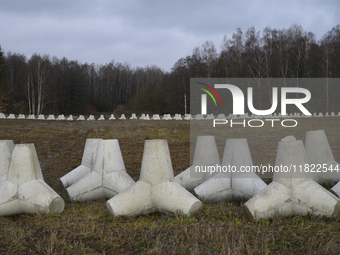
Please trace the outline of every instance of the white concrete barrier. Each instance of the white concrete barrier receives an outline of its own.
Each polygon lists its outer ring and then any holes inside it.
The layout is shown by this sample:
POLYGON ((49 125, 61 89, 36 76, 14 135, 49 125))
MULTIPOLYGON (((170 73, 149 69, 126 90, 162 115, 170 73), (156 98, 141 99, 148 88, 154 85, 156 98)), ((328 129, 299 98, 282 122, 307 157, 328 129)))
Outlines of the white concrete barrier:
POLYGON ((73 121, 73 115, 68 115, 70 116, 66 119, 69 121, 73 121))
POLYGON ((78 121, 84 121, 85 120, 84 115, 79 115, 79 116, 77 120, 78 121))
POLYGON ((12 152, 14 147, 14 143, 13 140, 0 140, 0 184, 4 182, 6 180, 10 164, 12 152))
POLYGON ((150 119, 155 120, 160 120, 160 118, 159 114, 153 114, 152 118, 150 119))
POLYGON ((118 119, 122 120, 126 120, 125 114, 121 114, 121 117, 118 119))
POLYGON ((177 120, 182 120, 181 114, 175 114, 174 118, 172 119, 177 120))
POLYGON ((164 114, 162 118, 162 120, 172 120, 172 118, 170 114, 164 114))
POLYGON ((193 116, 192 118, 191 114, 187 114, 184 116, 184 120, 193 120, 193 116))
POLYGON ((92 171, 67 188, 67 191, 71 201, 83 201, 94 200, 104 198, 108 199, 116 195, 132 185, 134 182, 132 178, 127 174, 117 138, 108 140, 100 140, 98 146, 97 154, 92 171))
POLYGON ((9 119, 16 119, 15 115, 13 114, 8 114, 10 115, 6 118, 9 119))
POLYGON ((215 119, 226 119, 226 118, 225 114, 218 114, 217 118, 215 119))
POLYGON ((89 115, 89 118, 88 116, 87 121, 94 121, 95 119, 94 115, 89 115))
POLYGON ((213 114, 208 114, 206 117, 207 120, 211 119, 211 120, 215 119, 213 114))
POLYGON ((211 202, 217 202, 228 199, 243 199, 248 200, 266 187, 266 183, 253 172, 245 172, 246 169, 252 169, 253 164, 247 141, 246 139, 227 139, 225 145, 222 163, 222 169, 228 170, 222 173, 218 173, 195 188, 194 190, 199 199, 211 202))
POLYGON ((105 120, 105 119, 104 115, 100 115, 100 118, 97 120, 105 120))
POLYGON ((59 114, 56 120, 66 120, 65 116, 63 115, 65 114, 61 114, 60 116, 59 114))
POLYGON ((137 117, 135 113, 132 113, 132 117, 131 115, 130 120, 136 120, 137 118, 137 117))
POLYGON ((318 130, 316 131, 310 131, 306 132, 305 141, 305 146, 307 158, 311 168, 313 167, 312 164, 314 165, 315 171, 317 173, 317 177, 316 181, 322 185, 333 185, 340 181, 340 167, 339 163, 335 161, 334 157, 327 138, 324 130, 318 130))
POLYGON ((45 116, 42 114, 41 113, 38 117, 38 120, 45 120, 45 116))
POLYGON ((141 117, 138 119, 143 120, 145 119, 145 114, 141 114, 141 117))
MULTIPOLYGON (((310 214, 330 217, 339 215, 340 211, 340 200, 313 180, 314 174, 310 172, 304 172, 284 171, 282 170, 274 173, 273 182, 243 205, 250 220, 257 221, 261 219, 265 219, 272 218, 276 215, 286 216, 295 215, 305 215, 310 214)), ((304 147, 302 141, 290 136, 283 139, 279 142, 275 165, 279 170, 284 168, 288 169, 292 166, 296 166, 308 164, 304 147)))
POLYGON ((115 119, 114 114, 111 114, 110 118, 108 119, 111 120, 115 120, 116 118, 115 119))
POLYGON ((0 216, 19 214, 25 213, 32 214, 38 213, 47 214, 62 213, 64 209, 64 200, 52 189, 44 182, 34 144, 18 144, 20 145, 15 145, 13 150, 7 178, 6 181, 0 184, 0 216))
POLYGON ((203 115, 199 114, 195 114, 197 115, 194 117, 194 120, 203 120, 204 119, 203 115))
POLYGON ((25 114, 19 114, 18 118, 16 119, 25 119, 25 114))
POLYGON ((216 144, 214 136, 199 136, 198 135, 194 154, 193 165, 188 168, 179 174, 175 177, 175 181, 185 188, 189 190, 193 189, 202 183, 216 174, 217 173, 202 172, 204 171, 198 172, 194 172, 199 168, 205 169, 209 166, 221 165, 221 164, 216 144))
POLYGON ((94 164, 97 154, 98 147, 99 143, 102 139, 87 139, 86 141, 82 159, 81 165, 74 169, 72 171, 60 178, 60 181, 63 187, 66 188, 73 184, 88 174, 93 170, 94 164))
POLYGON ((6 119, 6 115, 5 114, 1 112, 0 115, 0 119, 6 119))
POLYGON ((202 207, 202 203, 190 193, 174 181, 174 177, 167 140, 146 140, 145 143, 142 162, 140 178, 138 182, 109 200, 106 203, 109 213, 118 216, 133 216, 150 213, 158 211, 166 213, 176 213, 180 212, 185 216, 189 216, 202 207))
POLYGON ((55 116, 53 115, 49 115, 47 119, 48 120, 55 120, 55 116))

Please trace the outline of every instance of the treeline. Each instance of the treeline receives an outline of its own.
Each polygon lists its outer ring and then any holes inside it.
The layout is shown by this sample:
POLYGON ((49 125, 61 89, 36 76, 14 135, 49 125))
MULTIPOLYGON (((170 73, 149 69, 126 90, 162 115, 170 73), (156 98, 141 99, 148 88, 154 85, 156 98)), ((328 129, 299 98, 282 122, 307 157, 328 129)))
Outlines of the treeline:
MULTIPOLYGON (((231 38, 224 37, 220 52, 211 42, 206 42, 200 47, 194 49, 192 55, 180 59, 175 63, 170 72, 165 72, 156 66, 136 67, 112 61, 108 64, 100 65, 86 63, 82 64, 65 58, 61 59, 44 55, 35 54, 28 59, 24 55, 8 52, 4 54, 3 75, 3 81, 0 85, 0 94, 5 95, 8 111, 13 113, 46 114, 96 114, 100 112, 111 112, 115 110, 140 113, 184 113, 184 95, 187 95, 188 112, 190 112, 190 78, 212 78, 219 77, 242 78, 328 78, 340 77, 340 24, 333 28, 324 35, 321 40, 317 41, 314 34, 303 30, 301 26, 295 24, 287 29, 272 29, 267 27, 262 31, 256 31, 253 27, 244 32, 238 28, 231 38)), ((317 106, 320 111, 340 111, 340 87, 336 85, 317 88, 311 95, 319 94, 325 96, 324 105, 317 106)), ((260 102, 260 105, 267 106, 269 97, 262 95, 272 90, 264 85, 254 88, 254 101, 260 102)))

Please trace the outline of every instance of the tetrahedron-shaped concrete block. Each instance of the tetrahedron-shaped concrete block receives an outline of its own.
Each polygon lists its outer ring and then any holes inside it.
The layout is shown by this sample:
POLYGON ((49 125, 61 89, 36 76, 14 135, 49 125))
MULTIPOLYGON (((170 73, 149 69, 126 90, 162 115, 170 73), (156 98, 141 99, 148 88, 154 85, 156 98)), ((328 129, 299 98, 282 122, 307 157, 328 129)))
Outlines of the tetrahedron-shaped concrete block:
POLYGON ((202 183, 216 174, 217 173, 212 173, 206 170, 211 166, 215 167, 221 164, 214 136, 198 136, 195 148, 193 163, 194 164, 179 174, 175 177, 175 181, 185 188, 189 190, 193 189, 202 183))
POLYGON ((257 221, 261 219, 273 218, 276 214, 284 216, 297 215, 306 215, 310 213, 314 215, 327 216, 327 217, 340 215, 340 200, 313 180, 313 173, 302 170, 301 172, 298 166, 304 166, 308 163, 304 147, 301 140, 297 140, 293 137, 286 137, 279 142, 275 165, 275 171, 272 183, 244 204, 244 207, 250 220, 257 221))
POLYGON ((185 120, 193 120, 193 116, 192 118, 191 114, 185 114, 184 119, 185 120))
POLYGON ((96 157, 92 171, 67 188, 68 195, 72 201, 84 201, 105 198, 109 199, 135 183, 131 177, 127 174, 118 141, 117 139, 111 139, 107 140, 99 140, 98 148, 96 157))
POLYGON ((121 114, 121 117, 118 119, 122 120, 125 120, 126 119, 125 114, 121 114))
POLYGON ((74 169, 72 171, 60 178, 60 181, 63 187, 66 188, 68 187, 79 180, 92 171, 97 154, 98 147, 99 143, 102 139, 87 139, 86 141, 82 159, 81 165, 74 169))
POLYGON ((246 139, 227 139, 225 145, 221 169, 221 171, 195 188, 194 190, 198 197, 200 199, 211 202, 218 202, 227 199, 249 199, 258 193, 267 186, 264 181, 255 174, 252 170, 253 164, 247 141, 246 139))
POLYGON ((16 119, 15 115, 13 114, 8 114, 10 115, 6 118, 9 119, 16 119))
POLYGON ((131 115, 130 120, 138 119, 137 118, 136 113, 132 113, 132 117, 131 115))
POLYGON ((14 146, 14 142, 11 140, 0 140, 0 184, 6 181, 9 169, 11 158, 12 153, 14 146))
POLYGON ((340 181, 340 165, 335 160, 327 138, 324 130, 319 130, 315 131, 307 131, 305 138, 305 146, 307 158, 311 168, 313 167, 317 173, 317 182, 322 185, 333 185, 340 181))
POLYGON ((137 216, 137 215, 150 213, 158 211, 163 212, 169 212, 173 213, 180 212, 185 216, 189 216, 202 207, 202 203, 195 197, 181 186, 174 181, 174 177, 167 140, 147 140, 145 143, 142 162, 140 178, 139 181, 121 193, 107 201, 106 205, 110 214, 117 216, 137 216))
POLYGON ((62 213, 64 209, 64 200, 44 182, 39 162, 35 149, 34 144, 18 144, 20 145, 15 145, 12 154, 11 161, 6 181, 0 184, 0 216, 26 213, 33 214, 38 212, 44 214, 62 213))

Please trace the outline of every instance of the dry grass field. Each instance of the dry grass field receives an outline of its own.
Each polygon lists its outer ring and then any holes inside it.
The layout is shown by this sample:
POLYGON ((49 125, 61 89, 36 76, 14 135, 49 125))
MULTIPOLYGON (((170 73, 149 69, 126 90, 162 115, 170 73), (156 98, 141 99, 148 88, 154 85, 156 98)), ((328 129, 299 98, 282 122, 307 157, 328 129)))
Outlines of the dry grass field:
MULTIPOLYGON (((190 125, 188 121, 143 121, 139 120, 91 121, 74 122, 64 121, 13 120, 0 120, 0 139, 12 139, 16 143, 26 142, 35 144, 45 181, 65 200, 65 209, 62 214, 52 215, 20 215, 0 217, 0 254, 174 254, 338 254, 340 249, 340 217, 330 219, 311 216, 277 217, 271 220, 265 220, 255 223, 248 220, 241 207, 245 201, 228 201, 217 204, 205 204, 202 210, 188 218, 177 215, 166 215, 158 213, 130 218, 124 217, 116 218, 108 213, 104 200, 76 203, 70 202, 66 192, 59 184, 59 178, 80 165, 86 138, 96 137, 105 138, 118 138, 127 171, 134 180, 138 181, 145 139, 153 139, 155 130, 159 132, 160 139, 168 139, 172 163, 175 175, 190 166, 190 125)), ((340 117, 298 119, 299 125, 294 128, 272 127, 254 128, 244 127, 225 128, 228 137, 247 138, 254 164, 274 164, 278 142, 287 135, 293 135, 298 139, 304 140, 305 133, 316 128, 325 130, 336 161, 340 162, 340 117)), ((223 148, 225 140, 216 138, 218 147, 223 148)), ((268 184, 271 179, 264 179, 268 184)))

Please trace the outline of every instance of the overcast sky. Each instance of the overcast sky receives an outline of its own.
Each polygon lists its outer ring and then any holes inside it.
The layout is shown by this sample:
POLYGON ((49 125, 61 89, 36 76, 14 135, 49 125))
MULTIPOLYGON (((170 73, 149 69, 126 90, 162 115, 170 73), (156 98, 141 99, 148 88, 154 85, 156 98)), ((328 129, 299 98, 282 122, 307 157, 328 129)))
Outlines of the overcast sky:
POLYGON ((191 55, 194 48, 201 45, 206 41, 212 41, 219 52, 225 34, 229 39, 239 26, 244 32, 252 26, 261 31, 267 26, 278 29, 288 28, 294 23, 300 24, 305 31, 314 33, 318 41, 324 34, 340 23, 340 0, 241 0, 237 1, 221 0, 111 0, 1 0, 0 7, 0 43, 3 50, 23 54, 29 58, 33 53, 46 54, 60 58, 65 57, 70 60, 77 60, 81 63, 87 63, 105 64, 112 60, 137 66, 156 65, 168 72, 178 59, 191 55))

